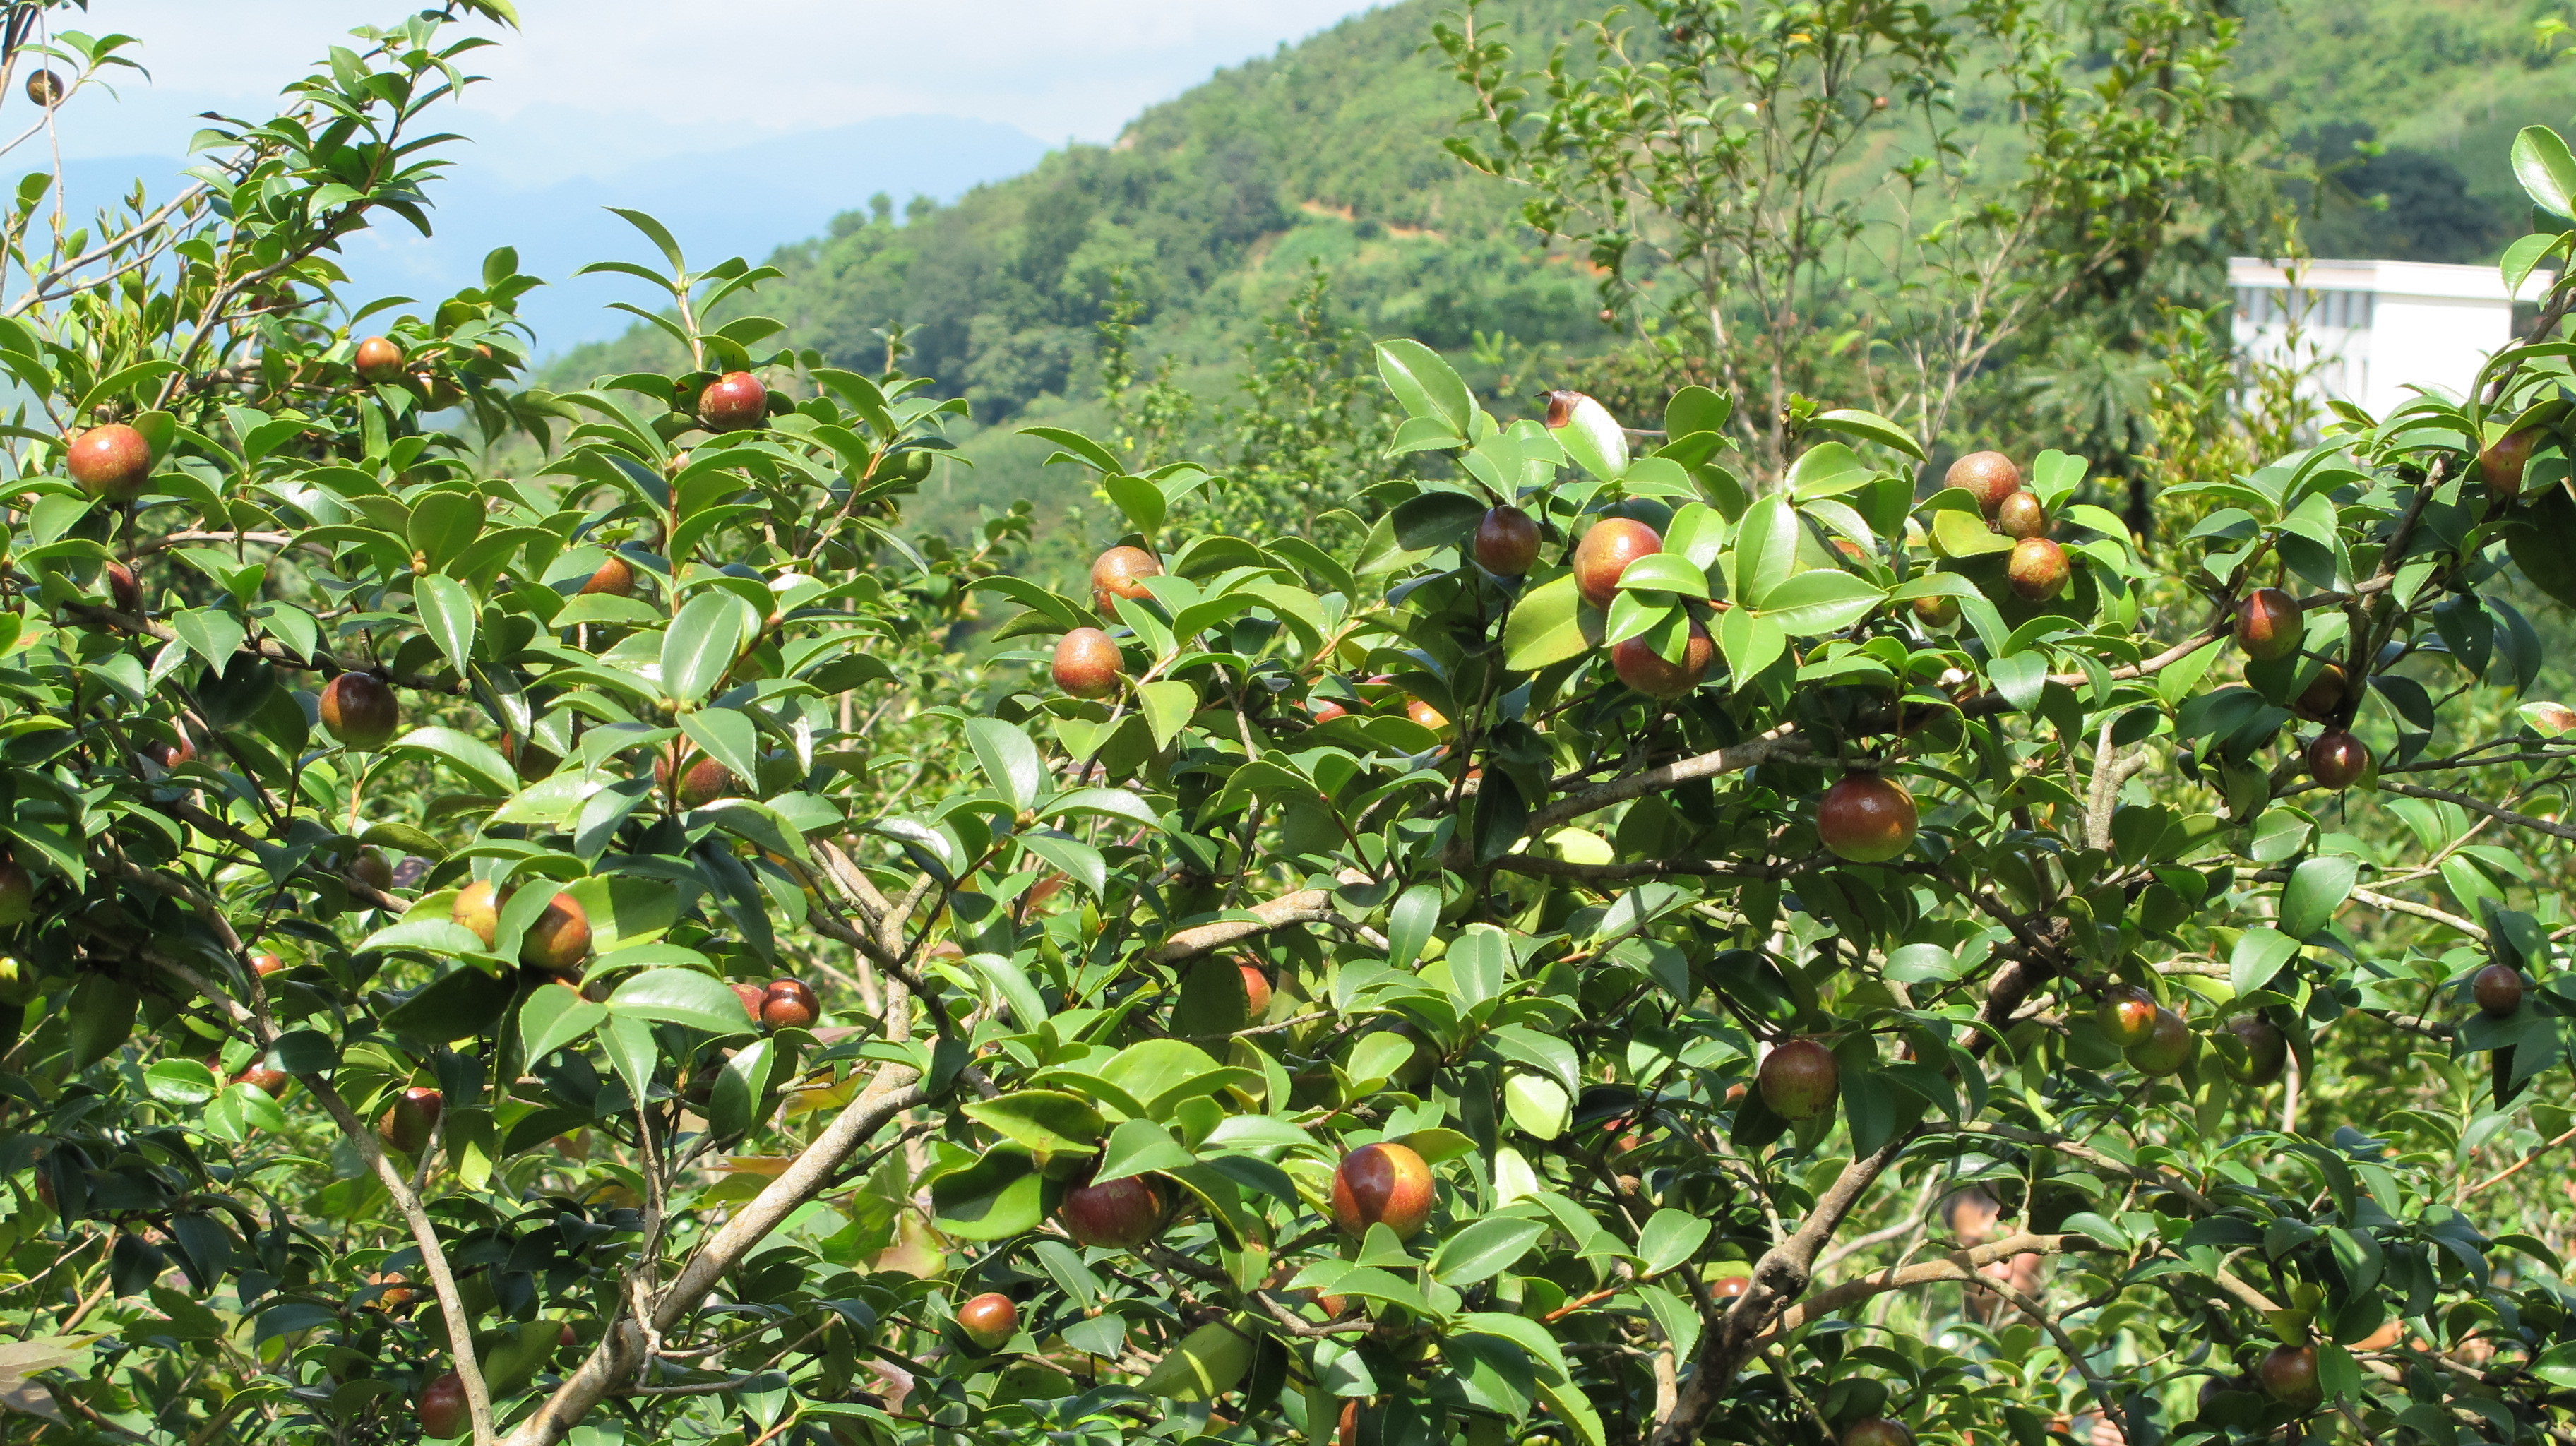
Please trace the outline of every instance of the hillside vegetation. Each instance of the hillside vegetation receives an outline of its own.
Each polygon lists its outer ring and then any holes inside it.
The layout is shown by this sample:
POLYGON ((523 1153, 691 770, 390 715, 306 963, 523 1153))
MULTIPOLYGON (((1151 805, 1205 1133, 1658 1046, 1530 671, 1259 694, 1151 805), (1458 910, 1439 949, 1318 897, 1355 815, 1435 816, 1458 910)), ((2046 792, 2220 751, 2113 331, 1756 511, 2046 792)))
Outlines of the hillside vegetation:
MULTIPOLYGON (((1037 469, 1047 450, 998 425, 1042 419, 1096 425, 1096 333, 1121 275, 1143 307, 1142 351, 1169 360, 1176 383, 1208 402, 1228 390, 1261 319, 1285 306, 1316 261, 1329 269, 1337 315, 1375 335, 1411 335, 1457 356, 1488 332, 1544 357, 1594 354, 1609 344, 1583 258, 1545 245, 1518 222, 1515 190, 1468 172, 1440 147, 1466 96, 1425 42, 1443 7, 1437 0, 1404 0, 1237 67, 1140 116, 1112 146, 1068 146, 1020 177, 976 189, 952 206, 881 198, 770 258, 787 276, 761 291, 756 308, 789 323, 789 338, 850 366, 882 366, 889 324, 901 324, 913 367, 974 404, 973 471, 948 468, 924 517, 951 530, 1024 496, 1051 522, 1086 493, 1037 469)), ((2532 28, 2552 7, 2392 0, 2347 5, 2261 2, 2247 15, 2235 73, 2267 167, 2283 176, 2311 252, 2464 262, 2488 259, 2522 228, 2521 201, 2504 159, 2514 130, 2576 110, 2576 70, 2541 53, 2532 28), (2321 199, 2297 176, 2314 167, 2328 175, 2321 199)), ((1516 0, 1493 8, 1529 59, 1603 9, 1598 0, 1516 0)), ((572 351, 553 368, 558 383, 672 361, 660 336, 639 327, 622 339, 572 351)), ((2271 245, 2273 236, 2218 237, 2209 254, 2271 245)), ((2192 301, 2219 300, 2216 270, 2208 268, 2192 301)), ((1473 381, 1495 380, 1461 356, 1473 381)))

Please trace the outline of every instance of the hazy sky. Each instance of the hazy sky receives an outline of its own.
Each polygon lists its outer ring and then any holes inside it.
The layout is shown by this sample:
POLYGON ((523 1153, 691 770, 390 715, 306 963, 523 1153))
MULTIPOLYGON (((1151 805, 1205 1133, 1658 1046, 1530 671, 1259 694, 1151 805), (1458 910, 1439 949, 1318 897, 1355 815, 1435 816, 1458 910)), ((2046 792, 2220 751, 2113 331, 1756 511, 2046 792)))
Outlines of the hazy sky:
MULTIPOLYGON (((522 185, 615 170, 660 156, 724 149, 768 135, 902 114, 956 115, 1012 124, 1047 142, 1109 139, 1137 110, 1184 90, 1210 73, 1372 7, 1364 0, 724 0, 518 0, 525 30, 474 57, 491 81, 469 95, 470 119, 455 125, 483 142, 478 162, 522 185)), ((77 104, 63 117, 67 155, 168 154, 184 143, 193 111, 256 104, 355 26, 401 15, 400 0, 93 0, 78 29, 139 35, 151 84, 126 83, 123 105, 77 104)))

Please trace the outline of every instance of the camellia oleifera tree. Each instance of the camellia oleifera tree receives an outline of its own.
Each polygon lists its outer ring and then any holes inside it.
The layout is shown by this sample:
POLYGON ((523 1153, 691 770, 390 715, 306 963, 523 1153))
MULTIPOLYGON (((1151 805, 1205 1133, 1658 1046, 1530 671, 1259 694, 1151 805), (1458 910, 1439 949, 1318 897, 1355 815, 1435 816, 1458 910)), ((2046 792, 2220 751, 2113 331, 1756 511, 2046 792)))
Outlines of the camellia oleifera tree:
MULTIPOLYGON (((2197 518, 2180 555, 2141 558, 2070 455, 1976 456, 1920 482, 1918 441, 1878 416, 1800 404, 1783 483, 1752 497, 1727 469, 1725 404, 1688 390, 1641 432, 1571 392, 1506 425, 1422 346, 1380 348, 1403 451, 1440 475, 1371 489, 1359 547, 1194 532, 1207 476, 1046 433, 1133 526, 1072 594, 1010 571, 1025 517, 994 517, 972 547, 902 541, 900 507, 945 444, 918 379, 831 370, 711 311, 764 278, 738 262, 698 272, 649 220, 664 265, 625 265, 695 365, 552 397, 516 389, 515 263, 433 309, 342 308, 332 247, 376 212, 422 205, 421 110, 461 83, 458 4, 337 50, 268 124, 224 127, 194 198, 10 257, 34 282, 0 329, 0 359, 32 402, 11 433, 0 731, 7 753, 0 1423, 33 1442, 922 1443, 1065 1441, 2043 1443, 2053 1431, 2194 1442, 2279 1434, 2534 1441, 2563 1432, 2576 1375, 2543 1150, 2568 1138, 2557 810, 2576 714, 2527 695, 2544 659, 2507 586, 2571 596, 2561 290, 2466 400, 2433 397, 2166 504, 2197 518), (519 476, 489 475, 505 432, 546 448, 519 476)), ((2537 202, 2567 215, 2576 160, 2544 130, 2516 151, 2537 202)), ((115 49, 62 36, 58 98, 115 49)), ((2551 232, 2512 253, 2526 273, 2569 243, 2551 232)))

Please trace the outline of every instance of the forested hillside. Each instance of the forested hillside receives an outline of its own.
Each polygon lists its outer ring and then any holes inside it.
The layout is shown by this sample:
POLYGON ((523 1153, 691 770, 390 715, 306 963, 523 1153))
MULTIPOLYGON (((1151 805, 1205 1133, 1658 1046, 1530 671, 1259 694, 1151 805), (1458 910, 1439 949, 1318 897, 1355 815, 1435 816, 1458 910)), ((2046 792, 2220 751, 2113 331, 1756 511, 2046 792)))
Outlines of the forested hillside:
MULTIPOLYGON (((1515 191, 1468 172, 1439 145, 1466 99, 1427 41, 1446 0, 1405 0, 1233 69, 1138 118, 1113 146, 1061 149, 1024 176, 978 189, 949 207, 879 198, 839 217, 829 233, 776 253, 787 279, 762 290, 756 309, 789 322, 791 339, 852 365, 881 365, 888 324, 903 325, 912 365, 973 402, 979 472, 949 479, 933 515, 952 525, 1019 495, 1060 502, 1034 467, 1044 451, 993 425, 1045 417, 1095 421, 1097 327, 1123 274, 1143 308, 1142 351, 1174 360, 1176 381, 1204 399, 1223 394, 1240 368, 1240 346, 1293 295, 1313 260, 1329 268, 1336 313, 1375 335, 1407 334, 1459 354, 1483 331, 1545 355, 1593 353, 1609 341, 1582 257, 1546 247, 1518 223, 1515 191)), ((2339 5, 2259 2, 2247 16, 2235 72, 2261 165, 2281 175, 2311 252, 2451 261, 2487 260, 2522 226, 2521 206, 2504 158, 2512 131, 2576 109, 2576 69, 2541 52, 2532 27, 2550 6, 2411 0, 2339 5), (2297 175, 2314 167, 2327 173, 2322 199, 2297 175)), ((1529 56, 1606 8, 1598 0, 1513 0, 1490 7, 1529 56)), ((554 367, 560 383, 667 361, 659 336, 640 328, 620 341, 573 351, 554 367)), ((2208 252, 2270 244, 2248 233, 2208 252)))

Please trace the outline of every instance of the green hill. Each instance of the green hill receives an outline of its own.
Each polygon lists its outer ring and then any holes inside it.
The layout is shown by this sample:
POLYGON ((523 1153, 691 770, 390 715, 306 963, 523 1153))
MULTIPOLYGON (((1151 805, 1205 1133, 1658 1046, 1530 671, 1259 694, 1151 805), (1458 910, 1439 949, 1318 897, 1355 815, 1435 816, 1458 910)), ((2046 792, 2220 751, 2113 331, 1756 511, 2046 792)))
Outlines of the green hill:
MULTIPOLYGON (((1140 116, 1112 146, 1069 146, 1020 177, 979 188, 949 207, 917 202, 899 215, 885 197, 771 258, 787 275, 760 293, 757 308, 790 324, 790 338, 852 366, 882 365, 885 326, 900 321, 913 352, 907 363, 973 403, 975 467, 935 483, 928 520, 952 526, 1025 495, 1052 518, 1073 485, 1036 469, 1044 451, 1001 425, 1038 419, 1094 424, 1094 332, 1122 271, 1145 307, 1144 350, 1173 360, 1176 379, 1203 398, 1223 393, 1256 322, 1288 300, 1314 259, 1329 266, 1341 314, 1375 335, 1410 334, 1451 352, 1467 350, 1479 330, 1580 356, 1605 345, 1585 264, 1519 227, 1512 188, 1469 173, 1439 146, 1466 99, 1426 40, 1447 0, 1404 0, 1232 69, 1140 116)), ((2333 173, 2322 200, 2292 187, 2316 211, 2304 228, 2312 252, 2465 261, 2489 258, 2521 227, 2522 205, 2504 156, 2514 129, 2576 111, 2576 66, 2548 59, 2533 42, 2533 22, 2554 7, 2457 0, 2259 3, 2245 19, 2235 78, 2259 124, 2267 165, 2295 168, 2304 152, 2333 173)), ((1538 55, 1600 9, 1599 0, 1506 0, 1491 7, 1525 55, 1538 55)), ((663 357, 657 335, 641 330, 564 356, 551 374, 560 385, 663 357)))

